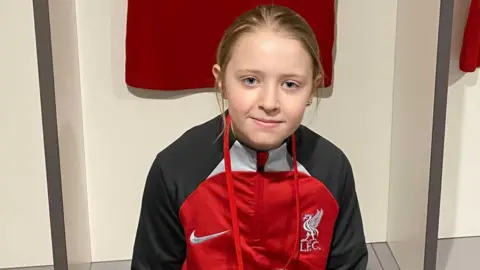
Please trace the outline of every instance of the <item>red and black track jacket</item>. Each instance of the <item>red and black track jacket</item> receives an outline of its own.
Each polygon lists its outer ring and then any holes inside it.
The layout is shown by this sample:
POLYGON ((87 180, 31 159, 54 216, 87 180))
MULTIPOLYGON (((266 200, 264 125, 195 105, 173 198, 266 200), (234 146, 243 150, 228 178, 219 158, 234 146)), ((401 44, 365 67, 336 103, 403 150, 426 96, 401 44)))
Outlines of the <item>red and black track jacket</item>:
POLYGON ((230 132, 229 117, 222 140, 223 118, 219 116, 191 129, 157 155, 150 170, 146 181, 133 253, 131 270, 206 270, 243 269, 247 270, 298 269, 334 269, 338 270, 367 269, 367 251, 362 222, 351 165, 344 153, 330 142, 302 125, 279 148, 266 152, 255 151, 234 138, 230 132))

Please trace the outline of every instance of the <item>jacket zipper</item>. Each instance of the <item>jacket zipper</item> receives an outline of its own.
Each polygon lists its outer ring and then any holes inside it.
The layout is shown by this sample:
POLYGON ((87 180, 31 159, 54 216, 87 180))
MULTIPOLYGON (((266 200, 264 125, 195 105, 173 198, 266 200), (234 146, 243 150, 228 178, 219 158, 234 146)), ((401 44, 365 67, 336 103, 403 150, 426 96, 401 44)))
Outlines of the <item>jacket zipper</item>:
POLYGON ((261 230, 262 221, 263 205, 264 182, 264 181, 263 177, 259 177, 257 181, 256 189, 256 207, 254 217, 254 221, 252 231, 253 229, 252 239, 251 239, 253 243, 258 243, 260 242, 262 237, 260 236, 262 235, 261 230))
POLYGON ((261 225, 262 227, 263 206, 264 202, 263 203, 265 179, 262 174, 264 170, 265 165, 268 158, 268 152, 257 152, 257 168, 258 172, 256 184, 256 202, 253 226, 252 231, 252 237, 251 241, 255 244, 259 244, 261 242, 262 238, 261 225))

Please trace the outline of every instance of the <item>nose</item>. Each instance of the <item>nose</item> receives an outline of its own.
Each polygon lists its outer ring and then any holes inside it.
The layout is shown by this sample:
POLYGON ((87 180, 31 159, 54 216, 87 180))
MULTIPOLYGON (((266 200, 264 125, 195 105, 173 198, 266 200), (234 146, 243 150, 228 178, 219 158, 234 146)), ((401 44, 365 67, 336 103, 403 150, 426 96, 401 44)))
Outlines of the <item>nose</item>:
POLYGON ((279 109, 279 104, 277 87, 274 84, 266 86, 260 91, 262 91, 259 104, 259 107, 263 110, 268 113, 277 112, 279 109))

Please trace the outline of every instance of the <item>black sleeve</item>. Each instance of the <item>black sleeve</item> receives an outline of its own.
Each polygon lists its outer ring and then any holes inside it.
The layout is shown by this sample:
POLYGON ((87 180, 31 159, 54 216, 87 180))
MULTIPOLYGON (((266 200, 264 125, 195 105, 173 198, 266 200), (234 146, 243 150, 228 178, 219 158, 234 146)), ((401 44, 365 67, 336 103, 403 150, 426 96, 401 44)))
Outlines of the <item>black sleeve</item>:
POLYGON ((172 191, 172 187, 169 189, 164 178, 160 163, 160 159, 158 154, 150 169, 147 177, 142 200, 139 221, 134 244, 131 270, 180 270, 185 259, 186 244, 182 226, 178 217, 178 203, 174 203, 172 191))
POLYGON ((367 269, 368 253, 365 239, 362 219, 359 205, 355 188, 354 178, 351 166, 345 156, 345 164, 342 176, 345 180, 343 191, 341 196, 339 214, 336 222, 327 269, 344 270, 363 270, 367 269))

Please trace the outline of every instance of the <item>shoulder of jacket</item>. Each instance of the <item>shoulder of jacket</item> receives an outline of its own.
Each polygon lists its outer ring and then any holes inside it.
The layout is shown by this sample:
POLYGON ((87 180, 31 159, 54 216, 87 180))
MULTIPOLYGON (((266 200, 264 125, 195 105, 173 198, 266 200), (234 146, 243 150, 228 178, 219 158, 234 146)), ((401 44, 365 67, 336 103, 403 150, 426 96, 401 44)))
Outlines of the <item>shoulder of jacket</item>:
POLYGON ((312 152, 312 158, 326 158, 335 162, 343 163, 346 162, 348 163, 348 159, 347 156, 343 150, 329 139, 317 133, 306 126, 302 125, 300 128, 302 140, 302 148, 310 148, 312 152))
POLYGON ((169 168, 173 163, 177 168, 179 163, 188 167, 189 164, 196 163, 201 156, 205 156, 212 151, 218 151, 218 146, 223 141, 219 137, 222 120, 221 115, 200 124, 192 127, 187 130, 175 140, 162 150, 158 152, 156 158, 162 165, 162 167, 169 168))
POLYGON ((302 125, 301 130, 301 142, 297 148, 297 159, 314 178, 322 182, 331 194, 336 200, 339 205, 340 203, 343 192, 348 181, 352 180, 352 168, 349 159, 343 150, 330 140, 320 135, 306 127, 302 125))

